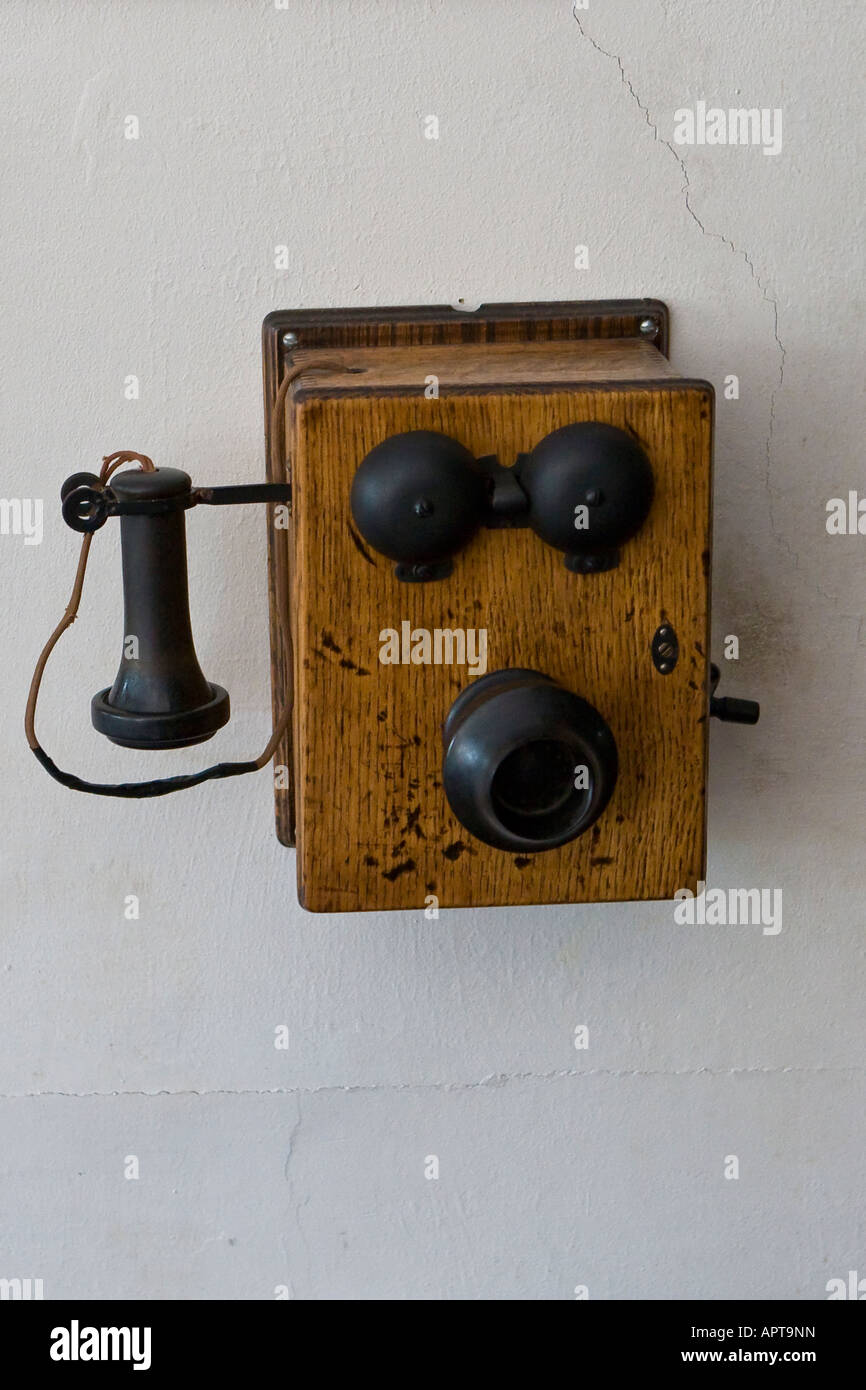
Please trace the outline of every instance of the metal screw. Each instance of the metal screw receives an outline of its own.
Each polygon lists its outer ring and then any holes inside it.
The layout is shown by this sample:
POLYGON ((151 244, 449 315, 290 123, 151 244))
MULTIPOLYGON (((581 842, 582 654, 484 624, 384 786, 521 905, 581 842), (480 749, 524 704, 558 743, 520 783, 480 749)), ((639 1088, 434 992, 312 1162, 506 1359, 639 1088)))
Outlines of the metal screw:
POLYGON ((604 494, 600 489, 592 488, 585 493, 585 500, 587 505, 592 506, 601 505, 604 500, 604 494))
POLYGON ((639 326, 639 330, 642 336, 649 337, 653 337, 657 335, 659 327, 658 321, 654 318, 649 317, 642 320, 639 326))
POLYGON ((413 509, 416 515, 420 517, 428 517, 433 513, 434 509, 433 503, 428 498, 421 498, 415 504, 413 509))
POLYGON ((659 665, 658 669, 661 674, 669 674, 672 668, 669 662, 664 662, 659 665))
POLYGON ((285 332, 282 337, 282 343, 285 348, 290 349, 294 348, 298 346, 298 337, 296 333, 292 332, 285 332))
POLYGON ((660 639, 664 639, 670 637, 670 629, 667 627, 661 627, 657 635, 660 639))

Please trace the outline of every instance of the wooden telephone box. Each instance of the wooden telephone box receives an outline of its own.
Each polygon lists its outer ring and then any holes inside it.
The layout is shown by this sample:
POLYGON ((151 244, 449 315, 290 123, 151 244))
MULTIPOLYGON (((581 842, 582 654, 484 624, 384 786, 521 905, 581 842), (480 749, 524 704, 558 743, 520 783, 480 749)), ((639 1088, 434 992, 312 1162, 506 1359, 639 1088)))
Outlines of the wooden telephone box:
MULTIPOLYGON (((679 377, 667 362, 668 323, 664 304, 646 301, 487 306, 471 313, 441 308, 279 312, 264 325, 265 406, 269 432, 279 384, 289 368, 303 368, 285 395, 285 449, 293 490, 289 528, 270 529, 274 709, 294 698, 293 728, 278 753, 277 830, 283 844, 296 845, 299 898, 313 912, 423 907, 434 895, 441 907, 661 899, 695 886, 704 873, 709 661, 710 556, 713 389, 707 382, 679 377), (443 782, 443 728, 456 699, 482 677, 513 671, 537 673, 591 706, 615 739, 615 770, 601 809, 582 832, 551 848, 532 849, 532 815, 547 827, 570 787, 551 740, 534 743, 534 785, 551 804, 529 805, 526 779, 503 795, 503 820, 526 832, 521 847, 485 842, 456 815, 443 782), (401 566, 368 542, 353 512, 353 482, 363 462, 387 440, 432 431, 468 450, 489 490, 504 498, 444 565, 401 566), (592 423, 611 427, 636 445, 652 469, 652 504, 635 534, 601 557, 571 556, 545 539, 533 493, 522 513, 512 506, 515 478, 539 487, 541 442, 563 427, 592 423)), ((587 498, 604 507, 604 486, 564 498, 576 518, 587 498)), ((473 715, 482 742, 502 713, 491 705, 487 715, 473 715)), ((413 504, 413 518, 433 506, 423 494, 413 504)), ((473 775, 471 747, 460 776, 473 775)))

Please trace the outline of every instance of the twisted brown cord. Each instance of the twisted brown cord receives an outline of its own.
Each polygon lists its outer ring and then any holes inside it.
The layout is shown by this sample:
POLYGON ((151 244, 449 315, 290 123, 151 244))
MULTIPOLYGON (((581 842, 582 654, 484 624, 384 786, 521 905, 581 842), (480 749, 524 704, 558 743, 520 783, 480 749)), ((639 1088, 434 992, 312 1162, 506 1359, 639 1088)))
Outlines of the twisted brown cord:
MULTIPOLYGON (((286 604, 288 577, 288 549, 274 540, 275 586, 277 605, 290 671, 286 701, 268 742, 261 754, 253 762, 220 764, 202 773, 137 784, 106 785, 86 783, 69 774, 61 773, 42 749, 35 731, 35 714, 44 668, 58 640, 78 615, 92 536, 89 532, 83 538, 72 592, 62 618, 51 634, 39 655, 31 682, 25 712, 25 732, 29 746, 51 774, 75 789, 114 795, 146 795, 163 793, 193 785, 210 778, 261 769, 269 762, 285 733, 292 715, 292 640, 286 604)), ((341 361, 323 358, 309 360, 288 370, 281 381, 274 404, 271 425, 270 472, 272 482, 286 479, 284 415, 286 396, 291 383, 305 371, 318 369, 349 370, 341 361)), ((152 458, 134 451, 121 450, 104 457, 99 480, 105 486, 115 470, 125 463, 139 462, 143 471, 156 471, 152 458)))
MULTIPOLYGON (((63 616, 44 645, 36 664, 29 691, 25 714, 25 731, 29 746, 34 751, 40 747, 35 730, 35 713, 43 672, 52 651, 62 634, 75 620, 78 614, 92 536, 89 532, 83 539, 71 596, 63 616)), ((99 475, 101 484, 105 485, 115 470, 124 463, 138 461, 145 472, 157 471, 151 457, 132 451, 116 451, 104 457, 99 475)))
POLYGON ((132 451, 117 451, 103 458, 103 465, 100 471, 100 480, 104 486, 113 473, 124 463, 138 461, 141 465, 141 471, 150 472, 157 471, 151 457, 132 451))

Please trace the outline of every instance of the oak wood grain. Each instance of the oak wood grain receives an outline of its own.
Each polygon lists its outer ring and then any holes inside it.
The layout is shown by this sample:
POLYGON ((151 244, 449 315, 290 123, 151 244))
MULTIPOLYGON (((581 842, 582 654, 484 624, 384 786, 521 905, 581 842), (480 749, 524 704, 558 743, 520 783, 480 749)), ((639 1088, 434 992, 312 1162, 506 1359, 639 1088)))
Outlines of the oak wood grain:
MULTIPOLYGON (((641 339, 615 339, 594 341, 525 343, 517 342, 476 345, 436 344, 400 347, 332 349, 328 355, 349 370, 317 372, 313 389, 318 394, 355 395, 400 388, 402 394, 426 391, 428 376, 437 377, 437 390, 486 385, 497 391, 512 386, 524 391, 588 382, 657 381, 674 378, 678 375, 657 347, 641 339)), ((321 351, 295 350, 292 364, 299 366, 321 355, 321 351)), ((295 399, 304 398, 303 382, 295 393, 295 399)))
POLYGON ((429 399, 386 379, 384 363, 374 392, 356 395, 304 377, 289 396, 287 420, 293 465, 292 589, 296 700, 294 726, 299 896, 309 910, 331 911, 424 906, 426 895, 435 893, 442 907, 667 898, 679 887, 694 888, 704 869, 712 414, 712 389, 703 382, 607 382, 527 392, 490 384, 429 399), (655 502, 642 532, 624 547, 618 569, 580 576, 566 571, 562 557, 527 530, 484 530, 456 557, 452 576, 430 584, 401 584, 386 559, 367 548, 354 529, 348 505, 352 474, 368 451, 389 435, 409 429, 436 429, 457 437, 477 455, 496 453, 506 464, 564 423, 600 419, 634 432, 650 456, 656 480, 655 502), (592 830, 559 850, 520 856, 485 846, 468 835, 450 811, 441 786, 441 724, 455 696, 472 680, 465 667, 380 665, 380 632, 407 620, 416 628, 486 628, 489 670, 518 665, 544 671, 597 706, 614 731, 620 755, 620 777, 609 805, 592 830), (650 660, 651 639, 662 621, 674 624, 681 654, 673 674, 660 676, 650 660))
MULTIPOLYGON (((663 301, 646 299, 504 303, 484 304, 472 310, 445 305, 348 307, 272 311, 262 325, 262 356, 266 462, 271 481, 283 481, 272 475, 271 450, 275 399, 282 378, 296 351, 401 347, 417 345, 571 342, 589 340, 598 345, 609 339, 636 339, 648 317, 654 325, 653 343, 666 356, 669 344, 669 312, 663 301), (298 342, 291 348, 283 340, 287 332, 298 342)), ((278 594, 275 544, 285 542, 274 534, 270 513, 267 526, 273 717, 275 721, 293 695, 290 666, 280 615, 282 594, 278 594)), ((277 836, 286 847, 295 845, 295 809, 292 734, 288 728, 279 745, 275 762, 284 770, 276 787, 275 803, 277 836)))

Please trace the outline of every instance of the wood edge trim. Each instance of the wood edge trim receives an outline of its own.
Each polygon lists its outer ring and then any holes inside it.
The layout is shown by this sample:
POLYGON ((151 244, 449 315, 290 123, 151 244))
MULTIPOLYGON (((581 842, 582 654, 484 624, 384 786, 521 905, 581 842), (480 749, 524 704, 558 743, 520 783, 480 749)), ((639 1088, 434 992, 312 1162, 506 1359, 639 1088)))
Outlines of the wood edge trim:
MULTIPOLYGON (((270 509, 266 507, 267 547, 267 587, 268 591, 272 718, 275 722, 292 692, 292 678, 283 644, 279 607, 276 592, 276 568, 274 554, 277 537, 271 524, 270 509)), ((288 787, 279 791, 274 784, 275 831, 279 843, 288 848, 296 847, 295 781, 293 755, 293 731, 291 721, 275 753, 275 762, 288 768, 288 787)), ((271 481, 271 437, 274 404, 280 380, 280 357, 278 336, 271 330, 266 318, 262 331, 264 435, 266 477, 271 481)))
MULTIPOLYGON (((494 386, 481 382, 472 384, 440 385, 439 396, 503 396, 527 394, 559 394, 619 390, 698 391, 706 394, 714 402, 715 390, 712 383, 704 380, 674 377, 664 377, 656 379, 638 379, 623 381, 604 379, 582 382, 556 382, 514 383, 510 385, 494 386)), ((311 382, 306 386, 300 377, 297 385, 290 390, 291 399, 299 404, 315 400, 349 397, 394 398, 424 397, 424 384, 383 386, 365 389, 350 385, 323 386, 311 382)))

